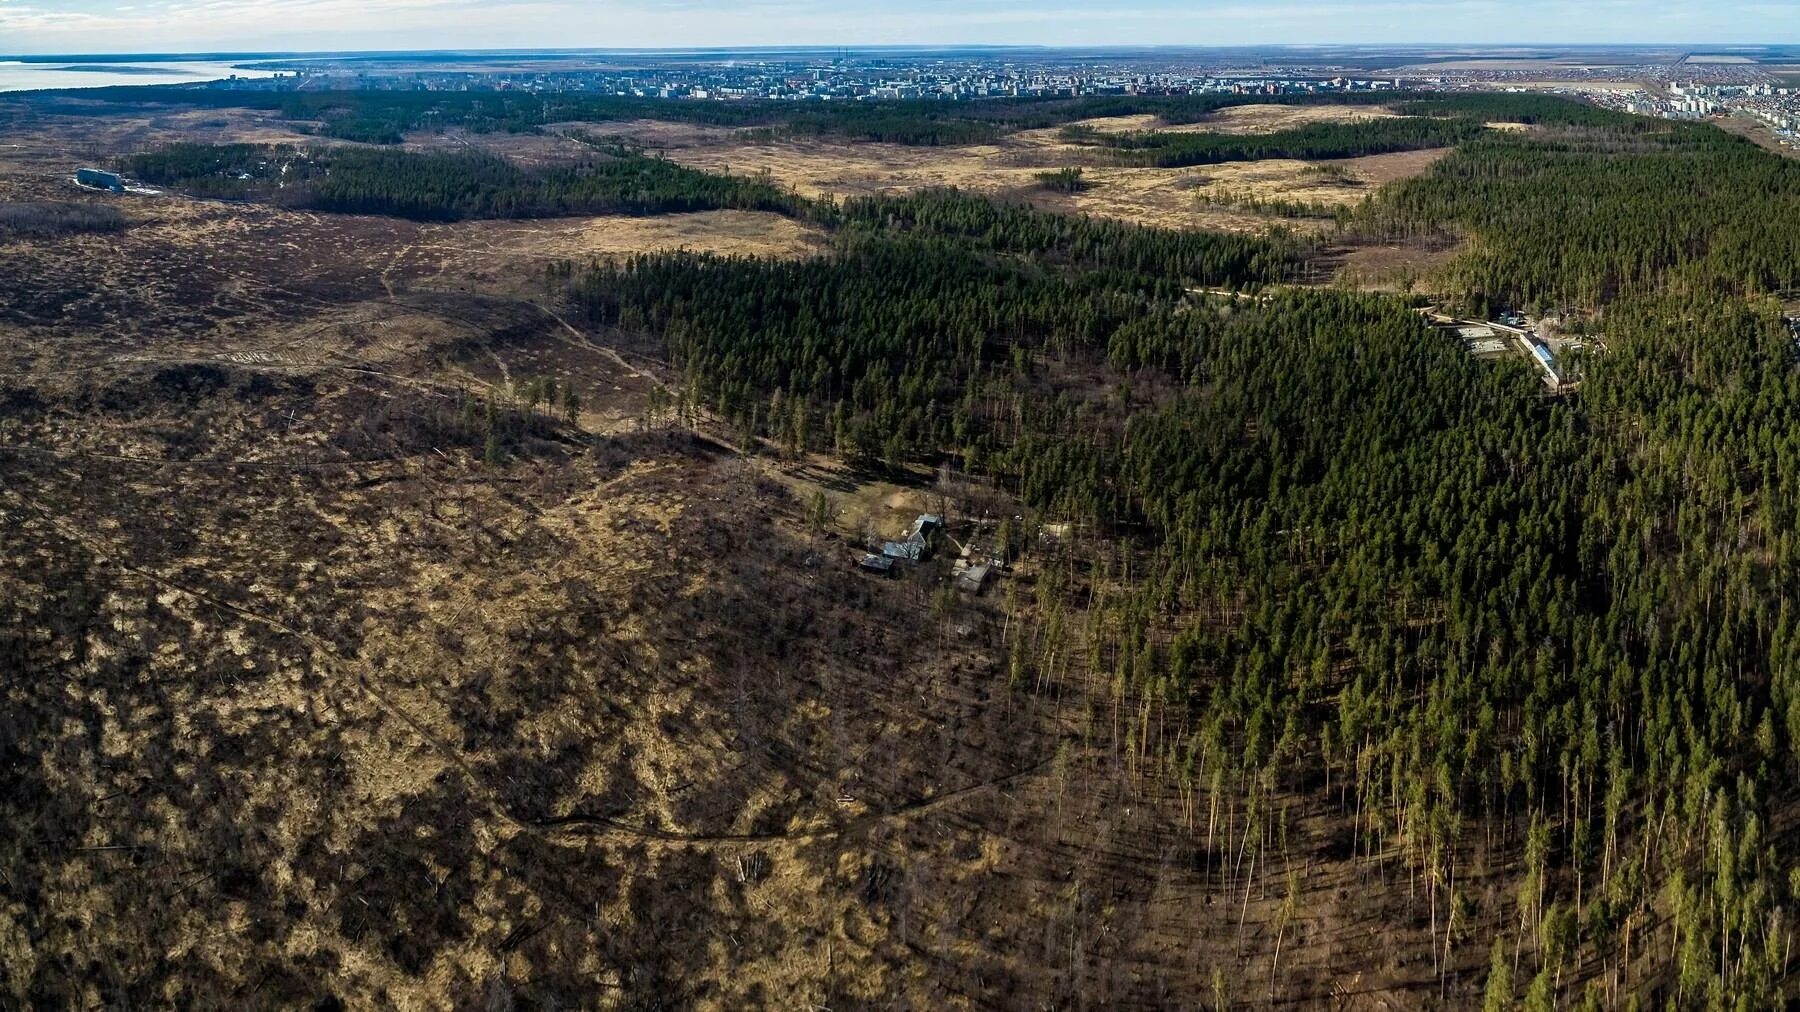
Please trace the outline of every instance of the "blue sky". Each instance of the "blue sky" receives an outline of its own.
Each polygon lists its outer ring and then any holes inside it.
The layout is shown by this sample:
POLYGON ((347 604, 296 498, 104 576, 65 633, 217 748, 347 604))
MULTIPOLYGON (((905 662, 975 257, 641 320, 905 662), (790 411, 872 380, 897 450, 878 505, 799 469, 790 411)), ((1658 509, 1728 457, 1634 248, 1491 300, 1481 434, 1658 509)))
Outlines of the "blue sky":
POLYGON ((1800 1, 1640 0, 1129 0, 838 0, 297 0, 0 0, 0 53, 555 47, 633 47, 991 43, 1048 45, 1326 43, 1800 43, 1800 1))

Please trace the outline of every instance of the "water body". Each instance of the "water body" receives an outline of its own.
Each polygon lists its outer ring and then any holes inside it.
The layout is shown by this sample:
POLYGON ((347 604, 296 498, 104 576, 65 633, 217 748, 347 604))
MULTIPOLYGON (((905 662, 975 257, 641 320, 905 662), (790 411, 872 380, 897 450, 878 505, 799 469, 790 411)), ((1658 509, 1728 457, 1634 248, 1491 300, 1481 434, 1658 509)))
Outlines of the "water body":
POLYGON ((186 84, 220 80, 236 75, 241 78, 265 78, 275 75, 271 70, 237 67, 227 62, 200 62, 32 63, 0 60, 0 92, 27 90, 99 87, 125 85, 153 85, 186 84))

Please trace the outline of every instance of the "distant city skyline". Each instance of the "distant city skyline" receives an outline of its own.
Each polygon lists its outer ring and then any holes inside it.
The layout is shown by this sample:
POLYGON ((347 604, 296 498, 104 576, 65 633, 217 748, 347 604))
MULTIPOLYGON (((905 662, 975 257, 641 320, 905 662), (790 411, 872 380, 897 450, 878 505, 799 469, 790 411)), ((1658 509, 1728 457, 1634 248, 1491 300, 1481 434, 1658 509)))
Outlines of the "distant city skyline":
POLYGON ((841 0, 782 0, 736 3, 720 0, 132 0, 0 0, 0 54, 108 53, 581 47, 610 48, 926 45, 1124 46, 1149 44, 1211 46, 1290 44, 1504 46, 1566 44, 1731 46, 1800 42, 1800 3, 1711 3, 1698 0, 1585 0, 1378 0, 1366 3, 1331 3, 1309 0, 1148 0, 1123 6, 1066 0, 841 0))

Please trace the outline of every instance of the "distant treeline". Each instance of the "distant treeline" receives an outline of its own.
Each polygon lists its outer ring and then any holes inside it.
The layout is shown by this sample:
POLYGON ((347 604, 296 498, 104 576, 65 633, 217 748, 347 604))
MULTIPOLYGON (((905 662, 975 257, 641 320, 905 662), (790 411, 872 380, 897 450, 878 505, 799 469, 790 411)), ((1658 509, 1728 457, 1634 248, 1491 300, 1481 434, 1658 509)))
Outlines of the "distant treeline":
POLYGON ((1462 116, 1484 121, 1563 126, 1586 126, 1655 128, 1656 120, 1626 114, 1556 96, 1525 93, 1461 92, 1432 94, 1428 97, 1410 99, 1395 105, 1393 110, 1404 116, 1462 116))
POLYGON ((1405 117, 1349 123, 1318 123, 1267 133, 1226 134, 1159 131, 1107 133, 1080 126, 1064 127, 1063 135, 1067 140, 1104 146, 1120 151, 1128 162, 1165 168, 1276 158, 1307 159, 1340 158, 1454 146, 1472 140, 1486 129, 1479 121, 1457 117, 1405 117))
POLYGON ((651 120, 735 129, 755 129, 782 135, 822 136, 923 146, 986 143, 1022 127, 1051 126, 1090 114, 1088 102, 1076 100, 1001 99, 973 102, 926 100, 826 103, 680 100, 618 96, 544 95, 497 91, 447 92, 369 90, 324 92, 265 92, 152 86, 104 88, 59 93, 88 100, 91 113, 115 110, 120 106, 185 105, 209 108, 244 108, 273 112, 321 136, 372 144, 398 144, 407 132, 459 128, 479 133, 528 132, 553 123, 651 120))
POLYGON ((455 127, 476 132, 529 132, 551 123, 650 120, 767 131, 774 136, 820 136, 925 146, 990 143, 1016 130, 1063 126, 1086 118, 1150 114, 1169 124, 1197 123, 1225 108, 1251 104, 1363 106, 1408 101, 1411 114, 1483 116, 1489 119, 1522 118, 1531 112, 1507 114, 1508 109, 1586 108, 1543 96, 1437 94, 1424 92, 1324 93, 1056 98, 926 99, 858 102, 710 101, 501 91, 441 92, 373 90, 306 92, 247 91, 173 86, 122 86, 34 94, 82 98, 82 107, 66 111, 100 114, 146 105, 181 105, 208 108, 244 108, 273 112, 320 136, 373 144, 398 144, 407 132, 455 127), (1491 100, 1494 110, 1468 106, 1469 101, 1491 100))
MULTIPOLYGON (((1274 104, 1374 104, 1359 100, 1379 98, 1401 117, 1348 123, 1317 123, 1264 133, 1173 132, 1169 131, 1103 132, 1077 123, 1063 127, 1064 140, 1115 149, 1125 162, 1168 168, 1274 158, 1313 159, 1342 158, 1464 145, 1485 133, 1485 123, 1502 122, 1564 127, 1604 127, 1629 131, 1651 129, 1656 122, 1548 95, 1499 93, 1418 93, 1359 95, 1277 96, 1267 100, 1274 104)), ((1161 105, 1151 102, 1140 112, 1151 112, 1169 125, 1198 123, 1219 110, 1242 102, 1195 103, 1161 105)))
POLYGON ((130 156, 121 168, 141 180, 206 196, 272 199, 285 205, 337 212, 393 215, 417 220, 454 220, 468 218, 522 218, 580 214, 657 214, 729 208, 804 214, 807 202, 764 179, 706 173, 621 147, 600 152, 578 164, 538 170, 524 169, 496 156, 480 152, 429 153, 342 146, 305 150, 284 146, 181 144, 130 156))

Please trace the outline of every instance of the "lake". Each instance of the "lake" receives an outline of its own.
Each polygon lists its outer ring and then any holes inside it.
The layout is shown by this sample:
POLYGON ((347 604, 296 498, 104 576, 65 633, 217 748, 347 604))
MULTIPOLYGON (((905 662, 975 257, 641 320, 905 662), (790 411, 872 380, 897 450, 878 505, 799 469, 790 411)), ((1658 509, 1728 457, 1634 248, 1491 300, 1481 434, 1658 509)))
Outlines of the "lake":
POLYGON ((0 60, 0 92, 41 89, 98 87, 124 85, 160 85, 196 83, 223 79, 235 75, 241 78, 265 78, 273 76, 273 71, 237 68, 228 62, 152 62, 88 63, 28 63, 0 60))

